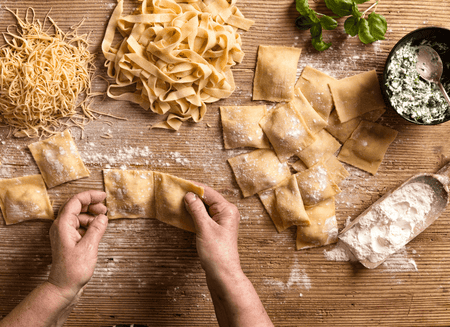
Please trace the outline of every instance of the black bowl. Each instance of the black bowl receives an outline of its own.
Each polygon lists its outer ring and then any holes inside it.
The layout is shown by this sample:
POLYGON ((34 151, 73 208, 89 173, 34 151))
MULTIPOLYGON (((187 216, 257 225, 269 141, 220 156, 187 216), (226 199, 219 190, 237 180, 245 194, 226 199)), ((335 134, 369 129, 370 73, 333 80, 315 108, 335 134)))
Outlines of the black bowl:
POLYGON ((450 113, 448 113, 445 119, 430 123, 425 123, 416 121, 407 116, 400 114, 391 103, 389 91, 386 86, 387 76, 387 71, 394 53, 410 41, 412 46, 418 46, 424 40, 446 44, 449 49, 444 51, 437 48, 433 47, 439 54, 443 62, 444 66, 442 80, 450 81, 450 71, 449 67, 450 59, 450 29, 438 27, 425 27, 412 31, 399 40, 391 50, 387 58, 382 78, 382 84, 381 86, 383 95, 387 104, 391 108, 404 119, 415 124, 424 125, 435 125, 450 121, 450 113))

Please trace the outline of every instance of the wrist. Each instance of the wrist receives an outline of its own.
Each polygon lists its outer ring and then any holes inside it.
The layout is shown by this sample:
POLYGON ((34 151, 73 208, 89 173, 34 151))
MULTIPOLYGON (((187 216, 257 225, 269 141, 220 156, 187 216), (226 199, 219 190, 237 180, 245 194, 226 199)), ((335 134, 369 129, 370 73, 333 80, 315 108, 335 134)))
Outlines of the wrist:
POLYGON ((83 288, 79 288, 75 289, 71 288, 64 288, 59 286, 55 283, 50 280, 44 282, 43 286, 56 297, 62 298, 60 299, 68 303, 66 304, 70 304, 78 300, 82 294, 83 290, 83 288))

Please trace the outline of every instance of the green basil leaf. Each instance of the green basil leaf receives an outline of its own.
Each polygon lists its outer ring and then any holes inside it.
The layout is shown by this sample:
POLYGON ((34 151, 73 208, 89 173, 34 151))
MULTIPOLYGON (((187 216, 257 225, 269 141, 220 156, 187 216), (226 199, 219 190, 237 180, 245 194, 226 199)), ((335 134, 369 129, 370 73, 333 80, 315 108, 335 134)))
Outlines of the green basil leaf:
POLYGON ((357 35, 358 33, 358 26, 359 18, 356 18, 352 16, 351 16, 347 18, 344 24, 344 28, 346 33, 353 37, 357 35))
POLYGON ((322 33, 322 26, 319 24, 315 24, 311 27, 310 32, 313 38, 320 37, 321 37, 322 33))
POLYGON ((320 18, 320 23, 323 28, 327 30, 332 30, 336 28, 338 24, 336 20, 329 16, 325 16, 325 15, 320 18))
POLYGON ((359 10, 356 4, 357 3, 353 3, 352 8, 352 15, 357 18, 361 17, 362 15, 362 14, 359 10))
POLYGON ((355 4, 362 4, 370 0, 353 0, 355 4))
POLYGON ((326 7, 333 11, 333 13, 334 13, 340 17, 342 17, 347 16, 352 14, 352 9, 353 1, 355 0, 325 0, 326 7))
POLYGON ((318 37, 312 38, 312 43, 314 47, 317 51, 323 51, 327 49, 331 46, 331 42, 329 43, 325 43, 322 38, 322 35, 321 35, 318 37))
POLYGON ((369 24, 367 20, 361 17, 358 23, 358 36, 362 43, 367 44, 371 43, 377 40, 373 37, 370 31, 369 24))
POLYGON ((295 23, 296 27, 301 30, 306 30, 310 29, 313 25, 314 24, 309 17, 305 16, 300 16, 296 19, 295 23))
POLYGON ((308 0, 296 0, 296 8, 299 13, 304 16, 308 16, 308 11, 310 10, 308 2, 308 0))
POLYGON ((384 36, 387 30, 387 23, 385 18, 381 15, 374 12, 372 12, 368 17, 368 22, 370 30, 370 32, 375 39, 378 40, 384 40, 385 38, 384 36))

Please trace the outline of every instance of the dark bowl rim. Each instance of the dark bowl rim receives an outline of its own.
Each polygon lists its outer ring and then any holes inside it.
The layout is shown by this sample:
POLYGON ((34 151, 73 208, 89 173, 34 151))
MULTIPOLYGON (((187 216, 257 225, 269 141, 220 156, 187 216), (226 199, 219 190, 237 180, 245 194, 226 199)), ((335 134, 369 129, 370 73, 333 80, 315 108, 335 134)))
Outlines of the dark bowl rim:
POLYGON ((385 62, 385 65, 383 70, 381 87, 384 99, 388 106, 398 115, 405 120, 409 122, 417 125, 432 126, 441 124, 450 121, 450 115, 444 120, 438 122, 428 123, 423 123, 415 121, 406 117, 398 112, 391 103, 389 95, 388 95, 386 87, 387 71, 388 64, 389 64, 393 55, 408 39, 413 37, 413 35, 422 31, 427 30, 442 30, 450 34, 450 29, 448 28, 436 26, 429 26, 425 27, 421 27, 410 32, 405 35, 398 41, 396 43, 392 48, 389 53, 385 62))

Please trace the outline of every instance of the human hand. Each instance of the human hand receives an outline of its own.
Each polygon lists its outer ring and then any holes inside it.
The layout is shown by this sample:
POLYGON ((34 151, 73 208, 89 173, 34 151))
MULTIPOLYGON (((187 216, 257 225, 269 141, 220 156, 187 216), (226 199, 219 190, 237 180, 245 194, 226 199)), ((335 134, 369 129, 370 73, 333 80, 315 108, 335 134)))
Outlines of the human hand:
POLYGON ((211 188, 201 184, 195 183, 205 188, 204 202, 196 195, 192 193, 186 193, 185 200, 186 207, 193 219, 196 229, 196 245, 202 266, 208 276, 214 278, 221 278, 225 274, 233 274, 242 272, 240 264, 237 244, 240 215, 236 206, 227 201, 224 197, 211 188), (209 207, 208 211, 203 203, 209 207))
POLYGON ((57 287, 66 298, 70 300, 74 299, 79 292, 87 283, 93 275, 97 260, 98 248, 99 243, 107 227, 108 219, 105 215, 107 210, 106 206, 101 203, 106 197, 106 193, 92 190, 80 193, 72 197, 62 206, 56 219, 50 229, 50 237, 52 249, 52 265, 48 281, 57 287))

